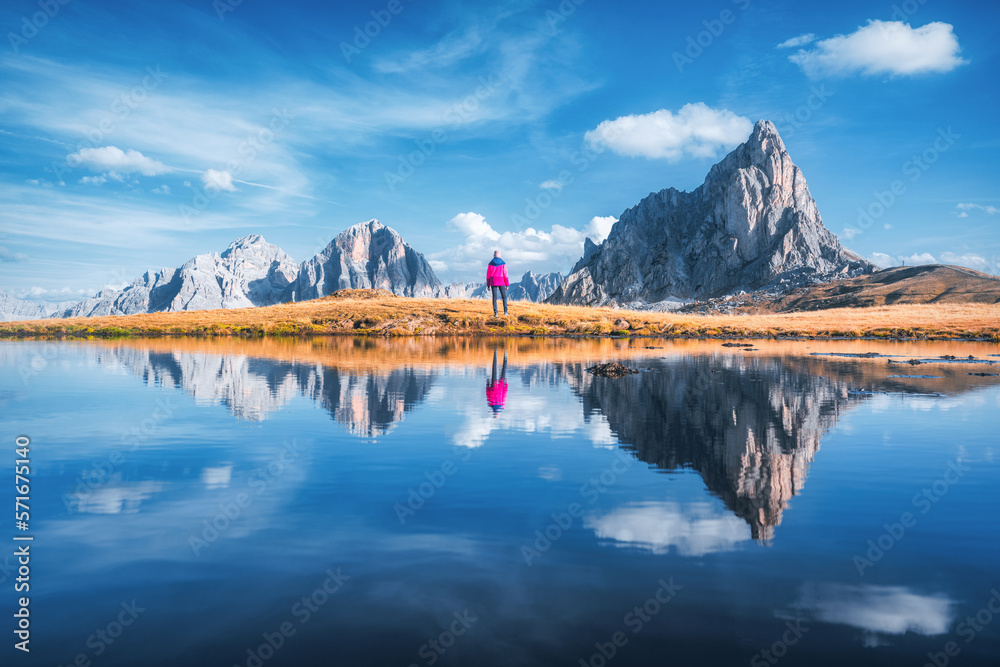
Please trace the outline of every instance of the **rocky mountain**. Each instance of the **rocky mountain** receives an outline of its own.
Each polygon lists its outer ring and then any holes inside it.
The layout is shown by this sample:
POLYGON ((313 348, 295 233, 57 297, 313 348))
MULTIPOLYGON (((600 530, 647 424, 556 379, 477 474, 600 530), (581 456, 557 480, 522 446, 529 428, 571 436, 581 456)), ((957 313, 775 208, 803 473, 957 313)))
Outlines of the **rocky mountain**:
POLYGON ((564 277, 561 273, 556 272, 537 275, 529 271, 523 275, 518 283, 512 283, 508 291, 508 297, 513 300, 538 302, 543 301, 553 293, 563 281, 564 277))
MULTIPOLYGON (((549 297, 562 282, 564 277, 561 273, 555 272, 544 274, 538 274, 528 271, 521 278, 519 282, 511 283, 508 289, 508 299, 515 301, 525 301, 540 302, 549 297)), ((484 299, 492 299, 491 292, 484 283, 474 283, 453 283, 443 287, 435 295, 442 298, 484 299)))
POLYGON ((164 269, 154 273, 148 272, 121 290, 104 290, 94 297, 86 299, 65 312, 65 317, 119 315, 149 312, 234 308, 269 305, 282 302, 284 292, 297 277, 298 267, 292 259, 276 245, 268 243, 259 235, 253 234, 235 241, 221 254, 211 253, 195 256, 178 269, 164 269))
POLYGON ((651 194, 622 214, 603 244, 586 244, 584 256, 548 301, 552 303, 596 305, 638 305, 654 303, 670 298, 702 299, 779 283, 800 284, 871 273, 876 267, 843 247, 835 235, 826 229, 800 169, 792 161, 773 123, 758 120, 748 140, 711 168, 703 184, 690 193, 670 188, 651 194))
POLYGON ((385 289, 401 296, 422 297, 435 296, 443 287, 423 255, 404 242, 396 231, 373 219, 367 222, 355 225, 337 235, 321 253, 301 265, 296 282, 286 291, 285 301, 301 301, 325 296, 341 289, 356 288, 370 288, 385 289))
POLYGON ((49 304, 19 299, 0 289, 0 321, 16 321, 42 319, 60 316, 61 312, 72 305, 72 303, 57 303, 49 304))
POLYGON ((5 321, 36 319, 47 317, 92 317, 144 313, 263 306, 315 298, 346 288, 381 288, 404 296, 437 296, 444 289, 424 257, 405 242, 397 232, 374 219, 351 227, 340 234, 319 254, 300 265, 279 247, 254 234, 238 239, 220 254, 208 253, 195 256, 179 268, 147 272, 122 289, 106 289, 78 303, 49 306, 18 300, 0 291, 0 316, 5 321))

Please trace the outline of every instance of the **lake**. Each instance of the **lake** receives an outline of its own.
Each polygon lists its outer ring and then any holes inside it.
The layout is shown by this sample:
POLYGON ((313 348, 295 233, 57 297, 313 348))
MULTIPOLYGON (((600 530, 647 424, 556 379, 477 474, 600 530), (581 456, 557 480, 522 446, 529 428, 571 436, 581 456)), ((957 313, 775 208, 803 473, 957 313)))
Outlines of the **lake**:
MULTIPOLYGON (((1000 345, 858 341, 745 341, 741 348, 716 340, 338 339, 166 340, 0 342, 0 394, 8 465, 29 458, 29 524, 21 531, 11 516, 0 561, 0 599, 7 621, 4 664, 47 665, 525 665, 998 665, 1000 655, 1000 345), (594 376, 586 368, 614 360, 640 371, 618 379, 594 376), (30 550, 29 592, 15 592, 19 567, 15 549, 30 550), (30 653, 19 652, 16 613, 26 614, 30 653)), ((9 467, 2 501, 12 507, 17 495, 9 467)))

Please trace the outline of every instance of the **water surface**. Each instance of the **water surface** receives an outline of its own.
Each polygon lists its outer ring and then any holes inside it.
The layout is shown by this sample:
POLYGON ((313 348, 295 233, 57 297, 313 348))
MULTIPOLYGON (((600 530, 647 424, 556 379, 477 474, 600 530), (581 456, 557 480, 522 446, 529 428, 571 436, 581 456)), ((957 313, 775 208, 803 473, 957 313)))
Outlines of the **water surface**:
MULTIPOLYGON (((951 649, 950 665, 999 664, 1000 613, 1000 468, 995 458, 1000 419, 1000 347, 986 344, 846 342, 752 342, 752 349, 721 346, 721 341, 420 340, 0 342, 0 403, 9 455, 19 434, 31 438, 31 654, 14 651, 9 627, 4 664, 65 665, 82 660, 98 665, 635 665, 826 664, 921 665, 951 649), (584 369, 602 361, 620 361, 641 371, 621 379, 596 378, 584 369)), ((15 611, 13 545, 0 555, 0 605, 15 611)))

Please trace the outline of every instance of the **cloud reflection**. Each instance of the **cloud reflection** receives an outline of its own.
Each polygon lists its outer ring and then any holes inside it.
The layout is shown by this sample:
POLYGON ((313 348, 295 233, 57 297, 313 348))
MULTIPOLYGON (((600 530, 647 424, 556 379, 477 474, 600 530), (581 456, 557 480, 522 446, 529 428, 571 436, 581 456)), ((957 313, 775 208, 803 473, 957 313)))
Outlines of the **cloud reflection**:
MULTIPOLYGON (((801 588, 799 597, 793 607, 810 615, 818 621, 849 626, 872 633, 888 635, 900 635, 910 632, 927 636, 941 635, 947 633, 952 621, 954 601, 940 594, 923 595, 912 592, 909 588, 896 586, 851 585, 827 583, 807 583, 801 588)), ((865 639, 868 645, 879 643, 871 639, 865 639)))
POLYGON ((728 513, 716 513, 709 503, 695 503, 683 506, 672 502, 649 502, 618 508, 603 516, 587 517, 584 522, 585 527, 593 529, 598 538, 614 540, 620 546, 630 546, 648 549, 657 554, 668 553, 672 547, 683 556, 701 556, 711 553, 734 550, 740 542, 752 540, 750 526, 728 513))

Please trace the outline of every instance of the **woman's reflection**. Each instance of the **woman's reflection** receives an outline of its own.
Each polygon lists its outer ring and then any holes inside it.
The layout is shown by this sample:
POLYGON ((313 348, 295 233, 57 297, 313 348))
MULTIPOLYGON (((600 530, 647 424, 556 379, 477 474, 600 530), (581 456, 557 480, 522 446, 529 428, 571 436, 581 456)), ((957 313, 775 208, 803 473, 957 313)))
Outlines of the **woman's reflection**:
POLYGON ((488 405, 492 408, 494 417, 498 417, 500 412, 504 409, 506 403, 508 386, 506 378, 507 358, 507 353, 505 349, 504 354, 502 368, 498 379, 497 369, 498 355, 498 350, 494 350, 491 378, 487 381, 486 390, 486 396, 488 405))

